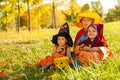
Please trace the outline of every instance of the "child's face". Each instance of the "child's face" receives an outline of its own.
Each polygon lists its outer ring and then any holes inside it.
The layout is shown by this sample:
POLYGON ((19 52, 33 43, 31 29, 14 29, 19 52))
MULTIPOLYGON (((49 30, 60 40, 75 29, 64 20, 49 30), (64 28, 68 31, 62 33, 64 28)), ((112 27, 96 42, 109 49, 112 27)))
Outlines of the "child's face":
POLYGON ((64 36, 58 36, 58 40, 57 38, 58 44, 59 46, 63 46, 66 45, 67 40, 66 39, 64 36))
POLYGON ((90 39, 94 39, 96 37, 97 33, 97 31, 94 27, 90 26, 88 29, 88 36, 90 39))
POLYGON ((84 29, 87 30, 88 26, 94 22, 94 19, 85 17, 82 19, 82 24, 84 29))

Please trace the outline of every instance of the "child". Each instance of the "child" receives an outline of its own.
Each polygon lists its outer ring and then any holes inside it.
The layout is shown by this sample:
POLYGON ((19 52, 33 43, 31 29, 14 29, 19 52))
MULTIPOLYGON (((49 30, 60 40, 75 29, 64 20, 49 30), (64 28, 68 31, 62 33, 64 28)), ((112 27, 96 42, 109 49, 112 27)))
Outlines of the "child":
MULTIPOLYGON (((91 48, 90 52, 92 50, 93 51, 98 51, 99 52, 99 50, 97 48, 98 47, 102 47, 102 46, 106 47, 107 46, 105 42, 102 41, 98 35, 98 31, 97 27, 93 24, 92 24, 88 26, 88 34, 87 32, 88 39, 87 39, 83 41, 79 44, 77 45, 83 45, 80 47, 83 47, 84 50, 87 50, 87 49, 84 48, 86 46, 87 47, 91 47, 91 48), (93 46, 94 47, 96 47, 96 49, 97 50, 94 50, 93 46)), ((101 28, 101 30, 102 30, 102 29, 101 28)), ((99 29, 99 31, 100 31, 100 30, 99 29)), ((102 35, 102 34, 101 33, 101 35, 102 35)), ((89 51, 89 48, 88 50, 89 51)))
POLYGON ((52 43, 56 45, 54 46, 52 56, 50 56, 46 58, 41 60, 40 63, 42 66, 41 70, 42 68, 42 70, 46 69, 52 65, 54 60, 54 58, 60 58, 58 57, 69 56, 67 57, 71 58, 70 50, 71 49, 69 48, 73 46, 73 42, 71 36, 69 34, 69 27, 67 23, 66 23, 62 25, 58 33, 59 34, 54 35, 52 38, 52 43))
POLYGON ((94 23, 94 19, 93 18, 83 17, 80 21, 82 24, 83 28, 77 33, 74 43, 74 45, 78 44, 84 40, 87 39, 86 33, 87 35, 87 29, 90 24, 94 23))
POLYGON ((107 56, 108 55, 106 49, 105 48, 107 45, 105 42, 100 39, 100 36, 102 36, 102 33, 98 35, 99 31, 101 32, 103 29, 103 27, 99 28, 97 28, 94 24, 90 24, 92 25, 88 26, 88 34, 87 32, 88 39, 87 39, 83 41, 79 44, 78 43, 79 47, 75 49, 76 51, 75 50, 77 57, 78 55, 78 59, 81 64, 82 65, 89 66, 90 65, 90 61, 95 61, 95 62, 104 60, 107 56))
MULTIPOLYGON (((80 13, 80 15, 78 17, 77 26, 81 28, 78 32, 75 38, 74 43, 74 54, 75 52, 76 54, 75 49, 77 46, 79 44, 83 41, 87 39, 87 29, 90 24, 96 23, 100 23, 102 19, 101 19, 99 15, 94 12, 90 11, 85 11, 87 12, 80 13)), ((79 65, 78 66, 80 65, 77 59, 76 57, 74 61, 75 65, 79 65)), ((103 35, 102 37, 101 35, 100 39, 104 41, 105 42, 106 42, 103 35)), ((103 25, 101 24, 97 24, 97 27, 103 27, 103 25)))
POLYGON ((89 25, 95 23, 96 24, 100 23, 101 19, 102 20, 99 15, 94 12, 90 11, 85 11, 87 12, 80 13, 80 15, 78 17, 77 26, 81 28, 79 32, 77 34, 75 38, 74 45, 74 46, 78 44, 86 39, 87 39, 86 33, 87 35, 87 29, 89 25))
POLYGON ((78 32, 75 38, 74 43, 74 52, 72 55, 76 58, 74 59, 74 63, 75 67, 79 67, 80 64, 77 58, 78 57, 75 57, 77 55, 74 55, 75 52, 76 54, 75 49, 78 44, 86 39, 87 39, 86 33, 87 35, 87 29, 90 24, 94 23, 95 19, 96 18, 94 18, 89 15, 86 16, 84 13, 87 13, 85 12, 83 13, 81 13, 78 17, 77 26, 81 28, 78 32), (82 15, 81 16, 81 14, 82 14, 82 15))

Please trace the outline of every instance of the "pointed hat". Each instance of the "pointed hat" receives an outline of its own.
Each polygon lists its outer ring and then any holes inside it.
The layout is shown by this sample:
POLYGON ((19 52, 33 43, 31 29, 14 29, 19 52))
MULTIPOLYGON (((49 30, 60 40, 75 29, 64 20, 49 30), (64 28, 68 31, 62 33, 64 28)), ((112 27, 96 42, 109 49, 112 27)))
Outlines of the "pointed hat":
POLYGON ((66 38, 67 42, 66 44, 71 47, 73 46, 73 42, 71 37, 70 34, 69 30, 69 26, 67 22, 65 22, 60 28, 59 32, 57 32, 59 33, 53 36, 51 41, 53 42, 51 43, 58 45, 58 44, 57 40, 58 36, 64 36, 66 38))

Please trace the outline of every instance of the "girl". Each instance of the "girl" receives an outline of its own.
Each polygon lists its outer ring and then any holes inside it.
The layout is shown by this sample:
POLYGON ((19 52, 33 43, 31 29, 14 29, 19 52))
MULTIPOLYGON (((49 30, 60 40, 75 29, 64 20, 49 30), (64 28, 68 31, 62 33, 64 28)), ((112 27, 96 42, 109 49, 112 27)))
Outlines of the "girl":
POLYGON ((51 65, 52 65, 55 58, 63 57, 64 56, 69 56, 67 57, 71 58, 70 50, 70 46, 71 48, 73 46, 73 42, 71 36, 69 34, 69 27, 67 23, 66 23, 64 24, 63 24, 59 31, 59 33, 53 36, 52 41, 53 45, 54 44, 56 45, 54 46, 52 55, 46 58, 47 59, 42 59, 40 62, 40 63, 42 66, 41 70, 42 68, 43 70, 47 68, 51 65))
MULTIPOLYGON (((75 49, 76 49, 78 44, 80 44, 80 43, 88 38, 87 35, 87 29, 90 24, 96 23, 96 24, 98 28, 103 27, 103 25, 101 24, 97 24, 100 23, 102 19, 101 19, 99 15, 94 12, 90 11, 85 11, 87 12, 80 13, 77 20, 79 20, 77 22, 77 26, 81 28, 78 32, 75 38, 74 42, 74 53, 76 53, 76 50, 75 49)), ((77 65, 78 66, 81 64, 78 62, 78 58, 77 56, 74 60, 75 67, 77 65)), ((102 37, 101 35, 100 39, 104 41, 105 42, 106 42, 103 35, 102 37)), ((104 31, 99 32, 101 33, 104 31)))
POLYGON ((92 18, 86 17, 82 17, 84 18, 80 19, 80 23, 81 22, 83 27, 77 34, 75 38, 74 45, 78 44, 84 40, 87 39, 86 32, 87 34, 87 29, 90 24, 94 23, 94 19, 92 18))
POLYGON ((80 46, 75 49, 76 54, 75 52, 76 56, 77 54, 78 59, 82 66, 83 65, 88 66, 93 63, 90 62, 98 62, 103 60, 108 56, 106 48, 105 48, 107 45, 105 42, 100 39, 100 35, 101 36, 103 35, 101 34, 98 35, 99 31, 102 31, 103 30, 102 26, 100 30, 100 27, 98 31, 98 29, 94 24, 90 24, 92 25, 88 26, 88 34, 87 32, 88 39, 87 39, 83 41, 79 44, 78 45, 80 46))
POLYGON ((101 19, 99 15, 94 12, 90 11, 85 11, 87 12, 80 13, 78 17, 77 26, 81 28, 78 32, 75 38, 74 45, 74 46, 78 44, 86 39, 87 39, 87 34, 86 36, 87 32, 87 29, 89 25, 95 23, 96 24, 100 23, 102 19, 101 19))

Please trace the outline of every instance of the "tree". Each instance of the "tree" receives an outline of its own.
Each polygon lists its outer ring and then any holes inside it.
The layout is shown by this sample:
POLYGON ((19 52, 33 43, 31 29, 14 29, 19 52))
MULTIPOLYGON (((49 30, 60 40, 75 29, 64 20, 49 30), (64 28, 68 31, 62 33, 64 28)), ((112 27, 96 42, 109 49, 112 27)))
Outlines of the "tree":
POLYGON ((57 28, 56 25, 56 16, 55 9, 59 6, 63 4, 66 0, 52 0, 52 28, 57 28))
POLYGON ((27 8, 28 18, 27 16, 28 20, 28 24, 27 22, 28 26, 28 30, 31 31, 31 11, 33 8, 39 6, 39 3, 43 1, 41 0, 23 0, 23 2, 27 4, 27 8), (35 5, 35 6, 34 7, 34 5, 35 5), (38 6, 36 6, 36 5, 37 5, 38 6))
POLYGON ((0 4, 0 8, 1 14, 2 14, 0 18, 1 20, 2 26, 1 24, 1 29, 7 32, 8 30, 9 24, 13 18, 14 16, 14 11, 13 7, 12 3, 13 5, 12 0, 2 0, 1 3, 3 4, 0 4))
POLYGON ((20 0, 3 0, 3 4, 1 4, 1 7, 0 7, 2 15, 1 18, 1 23, 2 23, 1 27, 2 25, 1 29, 4 30, 8 30, 9 27, 9 30, 12 29, 16 28, 14 29, 18 32, 19 32, 21 23, 20 22, 20 18, 23 14, 25 11, 25 7, 24 9, 25 5, 23 5, 24 3, 20 0))
POLYGON ((21 1, 17 0, 18 1, 17 8, 18 11, 16 19, 16 31, 19 32, 20 28, 20 14, 19 16, 20 12, 20 8, 19 3, 21 1))
POLYGON ((21 1, 23 0, 17 0, 15 1, 13 0, 12 4, 14 2, 15 15, 13 16, 15 16, 16 26, 16 31, 19 32, 21 27, 23 27, 23 23, 22 18, 21 18, 26 10, 26 6, 24 2, 21 1))
MULTIPOLYGON (((45 28, 46 26, 46 28, 50 26, 51 24, 51 19, 52 21, 51 17, 50 13, 51 15, 51 5, 49 4, 40 4, 40 6, 36 6, 32 7, 30 11, 31 15, 30 18, 31 16, 31 27, 34 31, 34 29, 39 29, 40 25, 42 27, 40 28, 45 28)), ((28 12, 26 11, 23 16, 22 18, 25 26, 28 26, 27 22, 28 20, 27 16, 28 18, 28 12)))
POLYGON ((56 3, 52 2, 52 28, 56 28, 56 19, 55 8, 55 4, 56 3))
POLYGON ((30 15, 30 11, 29 4, 29 0, 27 0, 27 5, 28 17, 28 30, 31 31, 31 27, 30 22, 31 24, 30 15))
POLYGON ((103 7, 100 1, 95 1, 97 2, 93 1, 91 3, 91 7, 93 8, 96 13, 97 11, 97 15, 98 13, 100 17, 102 17, 104 12, 103 11, 103 7))
POLYGON ((83 7, 82 5, 81 12, 84 12, 88 10, 91 10, 91 8, 89 4, 87 2, 83 7))
POLYGON ((63 15, 64 14, 66 21, 67 21, 72 25, 74 25, 76 23, 78 14, 79 14, 81 10, 80 6, 75 2, 77 1, 71 0, 70 4, 69 2, 69 8, 71 9, 62 11, 63 15))
POLYGON ((28 30, 31 31, 31 25, 30 12, 30 4, 34 3, 33 2, 33 0, 23 0, 24 4, 25 4, 26 2, 27 6, 28 18, 27 16, 28 20, 28 30))
POLYGON ((107 14, 106 15, 105 21, 107 22, 118 21, 120 20, 120 4, 119 6, 120 0, 118 0, 118 5, 116 5, 114 9, 109 9, 107 14))

